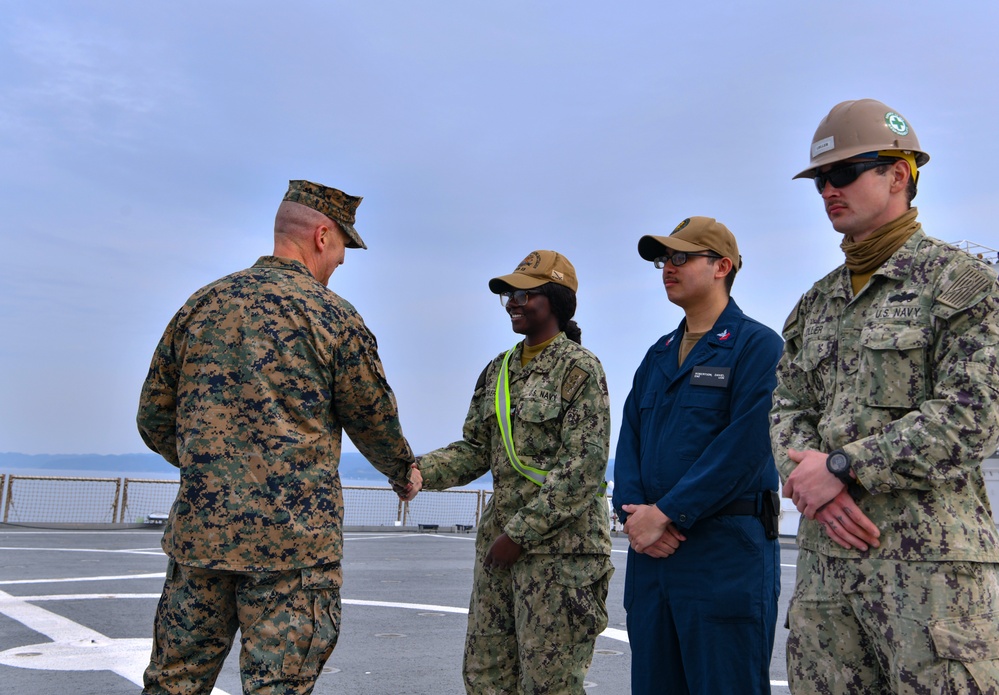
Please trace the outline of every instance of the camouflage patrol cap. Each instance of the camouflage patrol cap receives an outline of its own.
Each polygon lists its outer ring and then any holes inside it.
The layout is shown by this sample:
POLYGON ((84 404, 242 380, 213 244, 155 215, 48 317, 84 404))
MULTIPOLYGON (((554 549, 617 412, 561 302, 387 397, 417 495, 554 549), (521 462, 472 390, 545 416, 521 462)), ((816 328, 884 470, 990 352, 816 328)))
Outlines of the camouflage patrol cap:
POLYGON ((555 251, 547 250, 538 250, 530 253, 517 267, 511 274, 494 278, 489 281, 489 287, 492 292, 498 294, 511 289, 532 289, 550 282, 564 286, 575 292, 578 287, 576 272, 572 264, 563 256, 555 251))
POLYGON ((288 190, 283 200, 304 205, 321 213, 337 223, 349 237, 347 248, 368 248, 354 227, 356 210, 363 197, 348 195, 340 190, 304 180, 290 180, 288 190))
POLYGON ((713 218, 696 216, 687 218, 680 222, 668 236, 645 235, 639 240, 638 249, 640 256, 646 260, 653 261, 662 255, 665 249, 687 253, 710 251, 730 259, 737 270, 742 268, 742 260, 735 237, 725 225, 713 218))

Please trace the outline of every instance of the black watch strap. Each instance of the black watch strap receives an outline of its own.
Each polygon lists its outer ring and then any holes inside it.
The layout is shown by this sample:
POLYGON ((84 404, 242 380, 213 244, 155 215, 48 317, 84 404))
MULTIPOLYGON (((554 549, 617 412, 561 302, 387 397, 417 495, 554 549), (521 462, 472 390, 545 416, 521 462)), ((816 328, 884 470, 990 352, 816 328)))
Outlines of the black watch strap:
POLYGON ((848 486, 853 480, 850 474, 850 470, 852 465, 852 459, 842 450, 838 449, 829 453, 826 462, 827 470, 848 486))

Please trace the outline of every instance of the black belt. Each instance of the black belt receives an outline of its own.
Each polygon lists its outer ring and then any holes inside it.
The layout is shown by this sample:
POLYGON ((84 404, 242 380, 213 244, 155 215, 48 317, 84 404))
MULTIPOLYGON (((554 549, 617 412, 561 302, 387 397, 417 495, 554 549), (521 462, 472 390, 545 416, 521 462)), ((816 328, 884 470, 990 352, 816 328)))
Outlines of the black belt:
POLYGON ((758 506, 756 500, 743 500, 736 500, 726 505, 713 514, 713 516, 730 515, 741 515, 758 516, 758 506))

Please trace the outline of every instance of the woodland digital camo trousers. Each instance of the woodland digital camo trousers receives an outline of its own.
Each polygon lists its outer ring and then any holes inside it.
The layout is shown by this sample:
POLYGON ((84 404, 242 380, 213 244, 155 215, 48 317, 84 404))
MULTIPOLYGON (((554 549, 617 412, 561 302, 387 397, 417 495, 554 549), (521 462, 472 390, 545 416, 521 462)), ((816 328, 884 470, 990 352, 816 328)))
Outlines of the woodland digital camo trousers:
POLYGON ((258 695, 299 695, 311 693, 315 682, 338 639, 341 612, 340 591, 341 571, 339 563, 310 568, 270 572, 239 572, 201 569, 171 562, 156 613, 151 661, 144 674, 144 695, 209 695, 233 641, 237 628, 241 631, 240 669, 244 693, 258 695))
POLYGON ((463 667, 466 690, 470 695, 584 695, 584 678, 592 658, 596 637, 607 627, 606 599, 613 567, 609 558, 602 555, 523 554, 510 570, 487 569, 482 566, 483 556, 479 554, 475 565, 463 667))
POLYGON ((792 694, 926 694, 999 695, 999 566, 988 563, 958 562, 913 562, 829 557, 803 549, 798 553, 797 584, 787 612, 790 632, 787 642, 788 679, 792 694))

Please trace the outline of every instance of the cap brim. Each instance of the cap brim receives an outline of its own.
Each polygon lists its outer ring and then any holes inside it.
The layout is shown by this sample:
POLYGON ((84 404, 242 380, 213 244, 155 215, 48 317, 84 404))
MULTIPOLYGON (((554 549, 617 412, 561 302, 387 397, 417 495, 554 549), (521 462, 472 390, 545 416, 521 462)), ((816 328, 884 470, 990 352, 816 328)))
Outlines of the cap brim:
POLYGON ((367 249, 366 245, 353 226, 341 222, 337 222, 349 238, 349 243, 345 244, 347 248, 356 248, 367 249))
POLYGON ((494 278, 489 281, 489 290, 495 294, 499 294, 510 289, 533 289, 547 283, 548 281, 527 276, 522 274, 515 273, 494 278))
POLYGON ((691 252, 710 251, 708 247, 686 241, 676 237, 645 235, 639 240, 638 247, 638 252, 643 259, 653 262, 656 258, 661 257, 666 249, 683 252, 691 252))

